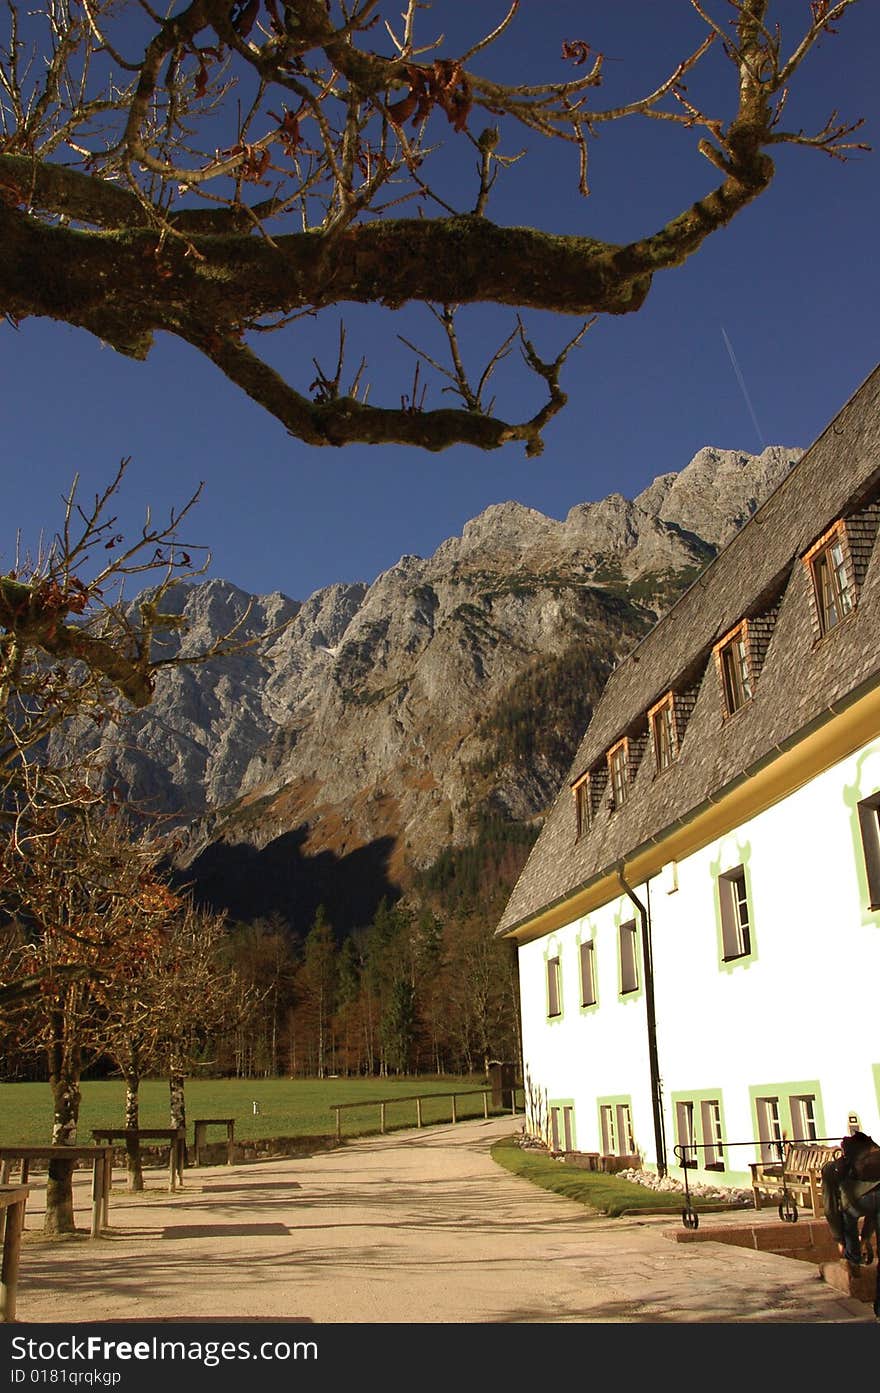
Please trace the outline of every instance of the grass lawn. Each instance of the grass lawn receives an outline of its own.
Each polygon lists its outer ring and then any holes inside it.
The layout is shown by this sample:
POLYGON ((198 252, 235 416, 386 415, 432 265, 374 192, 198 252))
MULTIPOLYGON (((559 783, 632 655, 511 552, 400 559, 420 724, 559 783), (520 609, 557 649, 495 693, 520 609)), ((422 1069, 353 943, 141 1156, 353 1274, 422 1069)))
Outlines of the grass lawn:
MULTIPOLYGON (((315 1080, 285 1079, 189 1079, 186 1083, 186 1107, 190 1137, 194 1118, 235 1117, 237 1139, 252 1140, 285 1136, 321 1136, 335 1133, 335 1117, 331 1104, 401 1098, 483 1087, 482 1077, 456 1078, 335 1079, 315 1080)), ((51 1138, 52 1105, 48 1083, 0 1083, 0 1145, 46 1145, 51 1138)), ((124 1126, 124 1086, 121 1080, 93 1081, 83 1081, 78 1134, 80 1141, 91 1141, 91 1128, 124 1126)), ((146 1080, 140 1088, 140 1125, 145 1128, 169 1127, 169 1092, 166 1080, 146 1080)), ((379 1131, 379 1107, 361 1107, 342 1113, 342 1136, 360 1135, 379 1131)), ((386 1129, 416 1126, 416 1103, 391 1102, 386 1109, 386 1129)), ((426 1124, 451 1120, 451 1098, 424 1101, 421 1113, 426 1124)), ((482 1096, 456 1098, 457 1117, 483 1116, 482 1096)))
MULTIPOLYGON (((541 1187, 574 1200, 602 1213, 615 1217, 630 1209, 680 1213, 684 1198, 669 1192, 658 1192, 619 1178, 615 1175, 583 1170, 554 1160, 543 1151, 523 1149, 514 1142, 506 1139, 495 1143, 491 1150, 492 1157, 501 1166, 541 1187)), ((723 1206, 695 1203, 695 1209, 719 1208, 723 1206)))

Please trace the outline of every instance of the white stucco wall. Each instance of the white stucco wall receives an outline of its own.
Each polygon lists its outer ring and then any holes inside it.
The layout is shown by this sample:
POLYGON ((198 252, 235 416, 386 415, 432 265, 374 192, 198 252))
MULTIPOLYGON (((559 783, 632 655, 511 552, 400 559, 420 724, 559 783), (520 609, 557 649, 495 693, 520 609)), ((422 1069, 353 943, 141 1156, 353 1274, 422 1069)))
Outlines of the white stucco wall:
MULTIPOLYGON (((782 801, 675 866, 677 888, 671 894, 672 868, 633 890, 651 908, 658 1050, 669 1162, 675 1165, 674 1095, 720 1097, 728 1143, 756 1137, 754 1097, 758 1092, 780 1097, 782 1126, 791 1135, 788 1098, 794 1094, 816 1094, 819 1136, 839 1137, 848 1131, 848 1114, 857 1112, 862 1128, 880 1139, 880 912, 870 912, 856 803, 880 789, 880 739, 830 769, 782 801), (722 963, 717 876, 741 864, 746 868, 753 948, 748 958, 722 963)), ((651 1105, 643 972, 638 993, 618 997, 618 925, 635 917, 635 907, 622 895, 588 916, 519 949, 525 1071, 549 1101, 573 1104, 576 1149, 600 1152, 598 1101, 603 1098, 630 1098, 636 1142, 649 1163, 655 1159, 651 1105), (585 1010, 580 1007, 579 941, 594 940, 598 1004, 585 1010), (546 958, 559 953, 563 1012, 554 1020, 547 1019, 546 958)), ((743 1172, 756 1151, 743 1147, 728 1150, 728 1172, 743 1172)))

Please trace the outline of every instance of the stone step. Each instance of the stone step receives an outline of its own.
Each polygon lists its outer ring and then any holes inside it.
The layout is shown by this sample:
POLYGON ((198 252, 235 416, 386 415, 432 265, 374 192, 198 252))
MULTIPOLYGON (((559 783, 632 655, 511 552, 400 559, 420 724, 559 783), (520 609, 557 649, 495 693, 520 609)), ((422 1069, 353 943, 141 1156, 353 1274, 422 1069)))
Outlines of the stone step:
POLYGON ((665 1236, 678 1243, 719 1242, 766 1252, 815 1264, 824 1280, 846 1295, 869 1304, 874 1302, 877 1290, 878 1270, 876 1261, 869 1266, 858 1268, 839 1258, 837 1247, 824 1220, 808 1218, 792 1223, 766 1221, 723 1223, 706 1216, 697 1230, 679 1229, 666 1231, 665 1236))
POLYGON ((820 1267, 823 1279, 829 1284, 846 1295, 869 1304, 873 1303, 877 1294, 878 1270, 876 1262, 870 1266, 857 1268, 848 1262, 839 1258, 835 1261, 822 1263, 820 1267))

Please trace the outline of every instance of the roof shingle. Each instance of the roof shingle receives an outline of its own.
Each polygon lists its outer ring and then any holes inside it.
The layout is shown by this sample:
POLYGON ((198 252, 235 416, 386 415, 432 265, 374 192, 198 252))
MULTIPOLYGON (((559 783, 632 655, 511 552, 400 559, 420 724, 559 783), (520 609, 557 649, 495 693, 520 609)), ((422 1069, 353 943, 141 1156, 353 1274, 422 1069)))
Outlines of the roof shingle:
POLYGON ((853 511, 880 486, 880 370, 878 366, 765 503, 673 607, 611 675, 562 789, 507 904, 497 931, 506 934, 575 891, 680 820, 880 670, 880 560, 874 547, 854 613, 817 643, 812 629, 808 571, 799 558, 836 518, 853 511), (669 689, 697 683, 697 695, 677 760, 658 776, 649 750, 641 762, 625 804, 612 812, 603 801, 589 829, 577 838, 575 807, 568 784, 604 759, 609 748, 631 728, 641 725, 649 708, 669 689), (752 701, 725 719, 711 647, 744 617, 766 613, 774 619, 752 701))

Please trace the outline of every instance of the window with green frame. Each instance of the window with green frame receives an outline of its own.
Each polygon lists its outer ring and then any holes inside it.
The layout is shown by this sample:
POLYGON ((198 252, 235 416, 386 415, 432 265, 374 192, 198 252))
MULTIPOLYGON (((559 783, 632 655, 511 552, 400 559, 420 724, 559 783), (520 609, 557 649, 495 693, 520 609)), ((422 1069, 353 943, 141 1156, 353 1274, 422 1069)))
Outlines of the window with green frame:
POLYGON ((677 1154, 681 1164, 686 1167, 718 1171, 726 1170, 722 1096, 720 1090, 701 1091, 688 1094, 672 1094, 677 1154))
POLYGON ((631 920, 619 925, 619 975, 621 995, 637 992, 639 988, 638 939, 636 920, 631 920))
POLYGON ((562 1012, 560 972, 560 959, 558 954, 548 958, 546 962, 547 976, 547 1015, 551 1018, 560 1016, 562 1012))
POLYGON ((633 1126, 631 1100, 627 1098, 599 1099, 600 1137, 603 1155, 629 1156, 637 1154, 633 1126))
POLYGON ((597 1002, 595 956, 594 943, 592 939, 579 943, 581 991, 581 1007, 594 1006, 597 1002))
POLYGON ((761 1160, 765 1165, 779 1161, 786 1141, 811 1141, 826 1135, 820 1086, 817 1080, 776 1083, 750 1087, 750 1092, 761 1160))
POLYGON ((728 962, 749 956, 752 950, 751 917, 745 869, 742 864, 718 876, 718 890, 720 905, 723 954, 723 961, 728 962))

